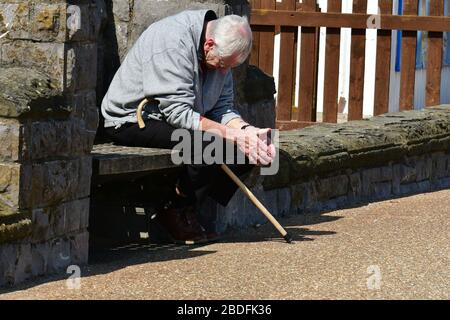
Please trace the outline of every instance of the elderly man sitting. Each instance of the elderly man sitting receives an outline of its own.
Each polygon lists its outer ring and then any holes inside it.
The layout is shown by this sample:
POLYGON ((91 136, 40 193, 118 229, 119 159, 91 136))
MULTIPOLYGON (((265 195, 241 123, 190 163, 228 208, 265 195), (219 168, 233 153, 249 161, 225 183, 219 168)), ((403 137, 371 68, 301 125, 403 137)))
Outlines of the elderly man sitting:
MULTIPOLYGON (((183 11, 153 24, 143 33, 129 52, 114 78, 102 102, 102 114, 105 119, 105 131, 116 144, 141 147, 174 148, 179 142, 172 139, 172 134, 179 129, 185 129, 192 133, 214 130, 215 134, 227 144, 232 144, 245 155, 247 160, 245 164, 236 164, 229 166, 238 176, 246 173, 255 165, 269 165, 275 158, 275 146, 265 138, 270 128, 259 129, 245 122, 233 107, 234 95, 231 69, 244 62, 250 53, 252 44, 252 33, 246 18, 234 15, 218 18, 212 10, 183 11), (144 98, 150 101, 142 113, 146 128, 140 128, 137 123, 137 107, 144 98)), ((173 188, 173 194, 167 195, 159 209, 157 220, 167 231, 176 243, 200 243, 218 238, 214 232, 206 233, 196 218, 196 204, 206 196, 210 196, 225 207, 236 190, 236 186, 222 171, 219 164, 191 164, 186 165, 173 188)), ((203 142, 202 149, 209 144, 203 142)))

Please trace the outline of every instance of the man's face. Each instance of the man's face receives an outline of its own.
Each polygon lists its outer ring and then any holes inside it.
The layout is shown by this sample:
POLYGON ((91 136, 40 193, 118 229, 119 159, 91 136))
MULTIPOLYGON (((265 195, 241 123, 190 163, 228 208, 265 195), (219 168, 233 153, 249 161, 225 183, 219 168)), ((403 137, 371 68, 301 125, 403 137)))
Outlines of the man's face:
POLYGON ((237 59, 237 54, 230 57, 223 58, 218 56, 215 52, 215 44, 213 39, 207 39, 204 46, 205 64, 208 69, 217 70, 223 71, 225 73, 231 68, 238 66, 237 59))

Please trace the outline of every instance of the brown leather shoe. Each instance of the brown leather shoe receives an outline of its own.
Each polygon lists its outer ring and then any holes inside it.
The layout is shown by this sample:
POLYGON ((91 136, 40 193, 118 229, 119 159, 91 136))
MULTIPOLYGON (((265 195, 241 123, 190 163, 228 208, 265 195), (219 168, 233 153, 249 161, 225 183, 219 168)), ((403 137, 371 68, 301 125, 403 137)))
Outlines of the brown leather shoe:
POLYGON ((178 244, 191 245, 204 243, 208 241, 201 226, 196 219, 195 208, 190 206, 182 208, 172 208, 162 209, 155 219, 168 233, 174 242, 178 244))
POLYGON ((203 232, 203 233, 206 238, 206 242, 213 242, 218 241, 222 238, 220 234, 213 231, 206 231, 204 227, 198 222, 197 218, 197 214, 194 206, 190 206, 188 207, 187 207, 185 212, 188 220, 189 220, 194 224, 197 229, 200 228, 203 232))

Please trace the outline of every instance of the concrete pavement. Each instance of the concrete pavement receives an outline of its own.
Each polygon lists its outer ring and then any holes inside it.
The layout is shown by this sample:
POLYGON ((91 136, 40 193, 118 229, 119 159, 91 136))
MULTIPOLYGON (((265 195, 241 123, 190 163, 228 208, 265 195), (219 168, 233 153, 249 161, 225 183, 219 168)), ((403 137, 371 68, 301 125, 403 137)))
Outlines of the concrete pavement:
POLYGON ((292 245, 285 244, 270 225, 227 236, 221 243, 194 247, 177 246, 131 245, 106 252, 97 252, 93 258, 91 265, 82 269, 81 289, 77 290, 68 289, 67 275, 41 279, 9 291, 0 291, 0 299, 450 299, 450 189, 438 192, 375 203, 360 207, 320 214, 302 215, 280 220, 298 241, 292 245))

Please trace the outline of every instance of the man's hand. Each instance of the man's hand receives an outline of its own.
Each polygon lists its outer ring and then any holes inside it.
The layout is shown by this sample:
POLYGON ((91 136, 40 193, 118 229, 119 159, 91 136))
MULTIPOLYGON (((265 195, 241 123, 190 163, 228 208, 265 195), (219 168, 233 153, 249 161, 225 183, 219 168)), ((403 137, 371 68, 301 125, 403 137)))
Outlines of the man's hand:
POLYGON ((241 130, 242 125, 246 123, 241 119, 234 119, 225 125, 215 122, 206 118, 202 118, 200 124, 200 130, 205 131, 213 129, 219 133, 221 137, 231 142, 236 143, 238 147, 249 159, 251 164, 260 165, 268 165, 274 161, 276 153, 275 147, 269 138, 270 128, 261 129, 251 126, 241 130))
POLYGON ((275 155, 275 148, 272 143, 268 143, 268 134, 271 128, 261 129, 256 128, 252 129, 248 128, 250 129, 246 130, 228 128, 225 138, 232 141, 236 143, 238 147, 249 159, 251 164, 260 165, 268 165, 273 162, 275 155))
POLYGON ((268 146, 268 150, 267 154, 271 157, 271 159, 270 163, 274 161, 276 154, 276 149, 270 138, 270 136, 272 129, 270 128, 259 128, 252 126, 250 126, 246 128, 245 127, 244 131, 249 132, 254 132, 263 143, 268 146))

